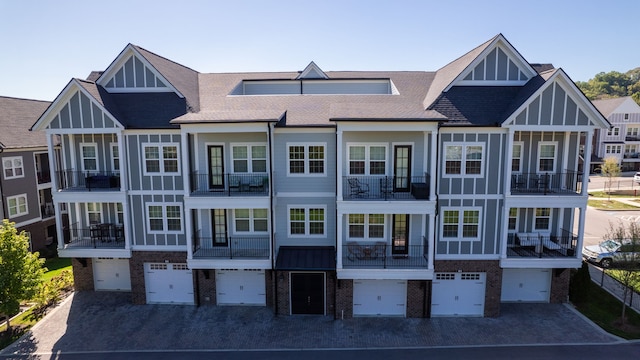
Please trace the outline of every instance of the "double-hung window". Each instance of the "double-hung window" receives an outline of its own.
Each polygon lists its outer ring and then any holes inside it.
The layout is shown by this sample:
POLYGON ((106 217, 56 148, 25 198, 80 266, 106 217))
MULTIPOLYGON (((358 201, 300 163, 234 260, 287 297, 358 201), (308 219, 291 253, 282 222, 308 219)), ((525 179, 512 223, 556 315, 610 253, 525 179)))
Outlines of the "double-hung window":
POLYGON ((16 157, 7 157, 3 159, 3 169, 4 177, 6 180, 24 177, 23 160, 24 159, 20 156, 16 157))
POLYGON ((535 230, 550 230, 550 217, 551 213, 550 208, 536 208, 535 211, 535 230))
POLYGON ((349 175, 386 175, 387 153, 387 145, 371 144, 373 145, 348 145, 348 153, 349 175))
POLYGON ((326 143, 287 143, 288 152, 287 165, 288 175, 326 175, 326 143))
POLYGON ((178 233, 182 232, 182 207, 180 204, 168 203, 148 203, 146 208, 147 212, 147 225, 148 233, 178 233))
POLYGON ((378 240, 384 238, 385 220, 384 214, 349 214, 348 220, 349 222, 349 238, 354 239, 372 239, 378 240))
POLYGON ((144 166, 144 171, 145 175, 175 174, 179 173, 179 160, 178 146, 173 144, 143 144, 144 166))
POLYGON ((111 153, 112 171, 117 172, 121 171, 120 170, 120 160, 118 144, 117 143, 113 143, 111 144, 110 145, 111 153))
POLYGON ((508 228, 509 232, 515 232, 517 229, 518 212, 518 208, 511 208, 509 209, 508 228))
POLYGON ((235 229, 235 233, 267 233, 268 229, 267 214, 267 209, 234 209, 235 229))
POLYGON ((326 221, 325 212, 327 207, 323 206, 293 206, 288 208, 289 216, 289 236, 310 236, 319 237, 325 235, 326 221))
POLYGON ((481 214, 480 209, 472 208, 465 209, 443 209, 442 236, 445 240, 480 240, 480 224, 481 214))
POLYGON ((98 224, 103 223, 102 216, 102 212, 101 203, 90 202, 92 203, 86 203, 87 211, 87 220, 90 225, 98 224))
POLYGON ((459 144, 449 144, 444 146, 445 155, 444 174, 449 176, 458 175, 483 176, 484 165, 484 144, 459 144))
POLYGON ((519 142, 517 142, 513 144, 512 158, 512 162, 511 171, 514 173, 521 173, 522 169, 522 155, 523 143, 519 142))
POLYGON ((555 172, 555 163, 557 143, 553 142, 541 142, 538 146, 538 172, 555 172))
POLYGON ((232 144, 232 155, 233 173, 267 173, 267 156, 266 145, 262 144, 258 145, 246 144, 232 144))
POLYGON ((94 172, 98 170, 97 145, 96 143, 81 143, 80 146, 81 155, 82 163, 82 171, 87 172, 94 171, 94 172))
POLYGON ((26 215, 28 214, 27 198, 27 194, 21 194, 19 195, 7 197, 8 212, 9 218, 11 218, 26 215))

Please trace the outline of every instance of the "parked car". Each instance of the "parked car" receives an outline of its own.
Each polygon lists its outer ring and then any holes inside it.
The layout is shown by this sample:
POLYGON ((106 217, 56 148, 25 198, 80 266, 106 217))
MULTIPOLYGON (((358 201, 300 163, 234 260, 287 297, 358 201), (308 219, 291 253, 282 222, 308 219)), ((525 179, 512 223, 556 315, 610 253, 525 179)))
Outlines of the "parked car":
POLYGON ((640 242, 633 243, 629 240, 624 240, 621 242, 613 240, 606 240, 597 245, 585 246, 582 251, 583 258, 587 261, 594 263, 604 268, 608 268, 615 264, 618 264, 631 261, 634 262, 640 262, 640 242))
POLYGON ((634 175, 634 179, 633 177, 635 183, 640 183, 640 172, 636 172, 634 175))

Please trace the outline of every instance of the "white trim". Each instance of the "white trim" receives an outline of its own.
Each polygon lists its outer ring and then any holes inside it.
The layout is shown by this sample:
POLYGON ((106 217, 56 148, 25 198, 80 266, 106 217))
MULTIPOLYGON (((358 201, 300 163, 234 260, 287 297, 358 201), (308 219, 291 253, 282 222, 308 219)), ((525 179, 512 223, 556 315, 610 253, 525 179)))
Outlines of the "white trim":
POLYGON ((327 126, 325 127, 301 127, 279 128, 274 128, 274 134, 292 134, 323 133, 328 133, 333 134, 337 132, 335 126, 327 126))
MULTIPOLYGON (((440 241, 446 242, 451 241, 478 241, 482 240, 483 234, 482 223, 483 225, 483 208, 478 206, 449 206, 440 208, 440 223, 439 227, 440 235, 440 241), (464 211, 478 211, 477 233, 477 237, 465 237, 463 233, 464 224, 464 211), (445 211, 454 211, 458 213, 458 220, 456 224, 457 228, 457 237, 444 237, 445 215, 445 211)), ((454 225, 453 223, 449 225, 454 225)))
POLYGON ((507 233, 515 233, 519 231, 520 213, 520 208, 516 207, 506 207, 506 204, 505 207, 507 210, 507 233), (513 229, 509 229, 510 219, 512 218, 510 213, 512 208, 516 210, 515 219, 515 228, 513 229))
MULTIPOLYGON (((548 173, 556 173, 558 158, 557 160, 558 152, 558 141, 538 141, 537 151, 536 172, 537 174, 548 173), (542 145, 553 145, 554 147, 553 164, 553 168, 550 170, 540 170, 541 150, 542 145)), ((548 157, 543 159, 549 159, 548 157)))
MULTIPOLYGON (((266 142, 244 142, 240 143, 229 143, 230 150, 230 154, 231 164, 229 173, 250 174, 267 174, 269 170, 268 165, 269 161, 269 157, 268 150, 266 142), (247 172, 238 172, 235 168, 234 147, 245 147, 247 150, 247 157, 244 159, 237 159, 239 160, 243 160, 247 162, 247 172), (255 160, 264 160, 260 158, 253 159, 252 152, 253 147, 259 147, 261 146, 265 148, 265 155, 264 159, 265 163, 265 170, 262 172, 258 171, 254 171, 252 161, 255 160)), ((207 156, 208 159, 208 153, 207 156)))
POLYGON ((484 177, 484 171, 486 164, 485 142, 442 142, 442 178, 456 178, 460 177, 469 178, 480 178, 484 177), (467 147, 481 147, 480 172, 479 174, 466 174, 466 165, 468 160, 478 160, 476 159, 467 159, 467 147), (454 146, 461 147, 460 158, 460 174, 450 174, 446 172, 447 160, 447 149, 454 146))
POLYGON ((251 235, 255 234, 260 235, 267 235, 269 232, 269 213, 268 209, 262 208, 238 208, 236 209, 228 209, 231 214, 232 234, 235 235, 251 235), (241 220, 245 220, 249 222, 249 231, 238 231, 236 221, 240 219, 236 215, 237 210, 246 210, 250 213, 248 218, 240 218, 241 220), (267 227, 265 231, 255 231, 255 221, 263 219, 266 221, 267 227), (254 214, 255 210, 265 210, 265 218, 257 218, 254 214))
MULTIPOLYGON (((346 154, 346 171, 347 175, 352 176, 385 176, 389 174, 389 143, 381 143, 347 142, 346 145, 347 150, 346 154), (370 153, 371 147, 382 147, 385 149, 384 168, 384 174, 370 174, 370 170, 371 160, 370 153), (350 150, 353 147, 364 147, 365 149, 364 159, 361 160, 359 159, 353 161, 364 161, 364 174, 351 174, 351 170, 350 163, 352 161, 350 157, 351 153, 350 150)), ((374 161, 380 161, 379 159, 374 161)))
POLYGON ((146 234, 183 234, 185 226, 183 215, 183 207, 182 203, 176 202, 146 202, 144 206, 145 206, 145 212, 146 234), (174 206, 179 207, 180 221, 180 230, 168 230, 167 206, 174 206), (150 222, 151 218, 149 214, 149 208, 152 206, 157 206, 161 207, 162 213, 162 230, 151 230, 151 226, 150 222))
POLYGON ((287 171, 286 173, 288 177, 327 177, 327 142, 311 142, 307 143, 293 142, 286 142, 286 150, 286 167, 287 171), (322 147, 323 151, 323 169, 322 173, 310 173, 310 168, 309 147, 322 147), (291 147, 303 147, 304 153, 303 152, 304 159, 294 159, 298 161, 302 160, 304 168, 302 173, 291 173, 290 170, 291 157, 290 155, 291 151, 291 147))
POLYGON ((140 144, 141 148, 141 156, 143 164, 143 175, 148 176, 181 176, 181 167, 180 142, 172 142, 152 143, 146 142, 140 144), (169 172, 165 171, 164 161, 165 161, 163 149, 166 147, 176 147, 176 156, 175 160, 177 163, 175 172, 169 172), (145 149, 152 147, 157 148, 158 152, 158 159, 148 159, 151 160, 157 160, 159 163, 159 172, 149 172, 147 168, 147 161, 145 149))
POLYGON ((334 197, 337 195, 333 192, 278 192, 274 195, 277 197, 288 198, 292 197, 296 197, 317 198, 334 197))
POLYGON ((511 161, 509 165, 510 170, 511 174, 518 173, 522 173, 523 164, 524 142, 522 141, 513 141, 511 148, 511 161), (519 159, 519 167, 517 170, 513 170, 512 165, 514 159, 519 159), (520 156, 516 158, 514 148, 517 146, 521 147, 520 148, 520 156))
POLYGON ((533 211, 533 221, 532 226, 533 232, 546 232, 551 231, 554 212, 554 208, 546 207, 536 207, 533 211), (548 219, 547 229, 540 229, 536 228, 537 223, 537 219, 548 219), (543 209, 548 209, 549 211, 549 215, 547 216, 539 216, 537 215, 537 211, 538 209, 545 210, 543 209))
POLYGON ((287 218, 287 234, 289 238, 305 237, 306 238, 325 238, 328 236, 327 221, 328 214, 327 211, 327 207, 326 203, 321 205, 288 205, 286 214, 287 218), (323 234, 310 234, 310 225, 309 210, 311 209, 321 209, 323 212, 323 234), (291 209, 304 209, 304 234, 291 234, 291 209))
POLYGON ((95 214, 96 212, 99 216, 99 220, 94 224, 99 224, 104 222, 103 210, 101 202, 89 202, 85 203, 85 219, 87 226, 90 226, 94 223, 92 223, 90 218, 90 214, 95 214), (89 209, 90 205, 94 206, 95 208, 94 210, 90 211, 89 209))
POLYGON ((16 218, 16 217, 25 216, 29 214, 29 210, 27 194, 26 193, 20 194, 12 196, 6 196, 7 206, 7 211, 9 219, 16 218), (20 209, 21 205, 24 205, 25 211, 21 213, 20 209), (13 200, 15 201, 15 205, 11 206, 9 202, 13 200), (21 204, 20 203, 19 199, 24 199, 24 204, 21 204), (12 208, 15 208, 15 213, 11 214, 12 208))
POLYGON ((81 161, 80 161, 82 172, 98 172, 100 171, 98 151, 98 144, 95 142, 79 142, 79 150, 81 161), (89 148, 93 148, 95 152, 95 156, 93 158, 85 157, 83 150, 85 147, 89 148), (87 169, 85 166, 85 160, 91 160, 95 160, 95 169, 87 169))
POLYGON ((16 179, 25 177, 24 170, 24 161, 23 156, 15 156, 13 157, 6 157, 2 158, 2 170, 3 176, 5 180, 16 179), (13 174, 12 176, 7 176, 6 170, 12 170, 13 174), (20 161, 20 165, 16 167, 15 163, 16 159, 20 161), (21 174, 16 175, 16 169, 21 169, 21 174), (7 161, 10 162, 10 167, 5 167, 7 161))
MULTIPOLYGON (((388 239, 387 235, 387 228, 388 230, 387 222, 391 223, 392 221, 388 217, 392 214, 387 214, 379 213, 375 214, 350 213, 346 214, 346 232, 345 236, 347 241, 369 242, 379 242, 383 241, 386 243, 388 239), (363 236, 365 237, 351 237, 350 232, 350 225, 361 225, 364 227, 363 236), (370 225, 382 225, 383 229, 382 233, 382 237, 374 238, 370 236, 370 225), (384 218, 382 224, 374 224, 370 223, 369 217, 373 215, 380 215, 384 218), (350 215, 362 215, 364 220, 363 224, 350 223, 350 215)), ((398 214, 401 215, 406 215, 410 218, 410 214, 398 214)))
POLYGON ((110 144, 109 142, 110 148, 110 153, 111 169, 114 173, 115 172, 119 173, 122 165, 119 148, 117 142, 115 143, 111 142, 110 144), (116 159, 118 159, 118 169, 116 169, 115 162, 116 159), (118 152, 118 156, 116 158, 115 154, 114 149, 118 152))

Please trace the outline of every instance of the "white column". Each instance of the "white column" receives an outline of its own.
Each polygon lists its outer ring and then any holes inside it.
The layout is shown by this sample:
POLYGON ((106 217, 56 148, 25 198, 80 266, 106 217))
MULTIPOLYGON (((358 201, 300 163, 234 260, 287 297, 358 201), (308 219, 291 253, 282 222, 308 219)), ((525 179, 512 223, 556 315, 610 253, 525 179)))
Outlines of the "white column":
POLYGON ((515 129, 510 128, 507 135, 506 147, 505 166, 504 192, 505 196, 511 195, 511 183, 512 169, 511 165, 513 157, 513 146, 515 134, 515 129))
POLYGON ((123 137, 124 137, 122 130, 116 134, 117 138, 117 143, 119 155, 120 169, 120 181, 121 185, 120 187, 120 191, 126 191, 128 182, 128 175, 127 168, 130 162, 128 156, 128 151, 125 149, 123 137))
POLYGON ((588 196, 588 182, 589 178, 588 175, 590 171, 590 164, 592 148, 592 142, 593 138, 594 130, 588 130, 585 139, 585 148, 583 154, 583 165, 582 188, 581 195, 588 196))
MULTIPOLYGON (((437 172, 437 168, 439 160, 436 155, 437 153, 438 142, 437 144, 438 136, 438 130, 431 131, 431 142, 429 158, 430 158, 430 172, 429 177, 430 175, 429 186, 430 190, 429 199, 431 201, 436 201, 436 180, 435 182, 437 172)), ((445 156, 442 153, 441 156, 445 156)))
POLYGON ((337 237, 336 241, 337 245, 337 269, 342 269, 342 247, 343 241, 342 243, 343 231, 343 218, 344 214, 338 212, 336 221, 337 237))
POLYGON ((55 196, 59 189, 58 178, 56 175, 56 170, 60 170, 55 167, 55 151, 52 137, 55 135, 47 131, 46 136, 48 152, 48 158, 49 164, 50 174, 52 181, 52 186, 51 190, 53 199, 54 212, 56 227, 56 236, 58 240, 58 249, 64 249, 64 243, 63 224, 60 205, 56 200, 56 196, 55 196))
POLYGON ((337 190, 336 188, 337 196, 337 201, 343 201, 343 158, 345 155, 343 152, 343 142, 342 137, 343 133, 342 130, 337 130, 336 135, 336 173, 337 178, 336 182, 337 190))
POLYGON ((435 215, 429 215, 429 229, 427 237, 428 249, 428 270, 434 270, 435 250, 435 215))
POLYGON ((584 234, 585 221, 586 213, 586 207, 580 207, 579 209, 579 213, 578 236, 574 257, 576 257, 580 258, 581 256, 581 252, 583 244, 584 234))
POLYGON ((191 218, 192 210, 185 207, 184 216, 185 231, 187 248, 187 260, 193 259, 193 244, 192 221, 192 216, 191 218))
POLYGON ((188 134, 184 129, 181 133, 181 158, 182 164, 183 182, 184 196, 189 196, 191 190, 189 184, 191 175, 189 167, 189 153, 191 150, 189 147, 188 134))

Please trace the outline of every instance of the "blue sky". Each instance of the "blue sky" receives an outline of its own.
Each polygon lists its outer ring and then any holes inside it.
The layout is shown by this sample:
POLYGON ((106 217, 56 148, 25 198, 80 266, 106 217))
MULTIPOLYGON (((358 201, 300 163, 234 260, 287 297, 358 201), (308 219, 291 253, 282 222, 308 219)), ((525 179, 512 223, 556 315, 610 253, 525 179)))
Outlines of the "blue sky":
POLYGON ((513 0, 398 0, 392 1, 376 0, 264 1, 252 0, 217 1, 193 0, 116 0, 102 1, 82 0, 0 0, 0 96, 53 100, 72 77, 85 78, 93 70, 104 70, 129 42, 201 72, 268 71, 299 71, 312 60, 325 71, 348 70, 436 70, 499 33, 503 34, 528 62, 552 63, 564 69, 574 81, 585 81, 602 71, 626 71, 640 66, 640 49, 632 35, 636 32, 640 1, 616 0, 601 1, 591 0, 572 1, 556 0, 521 1, 513 0))

